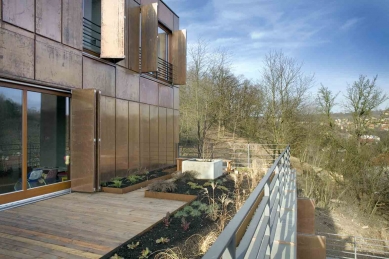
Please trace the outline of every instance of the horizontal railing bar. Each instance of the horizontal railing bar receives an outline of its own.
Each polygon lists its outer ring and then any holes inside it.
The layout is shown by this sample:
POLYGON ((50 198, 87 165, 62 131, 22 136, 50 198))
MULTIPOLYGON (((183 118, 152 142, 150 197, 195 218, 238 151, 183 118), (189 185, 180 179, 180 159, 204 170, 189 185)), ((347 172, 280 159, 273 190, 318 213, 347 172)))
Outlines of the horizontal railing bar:
POLYGON ((88 19, 87 20, 84 16, 83 21, 86 21, 98 27, 100 27, 102 26, 95 23, 88 19))

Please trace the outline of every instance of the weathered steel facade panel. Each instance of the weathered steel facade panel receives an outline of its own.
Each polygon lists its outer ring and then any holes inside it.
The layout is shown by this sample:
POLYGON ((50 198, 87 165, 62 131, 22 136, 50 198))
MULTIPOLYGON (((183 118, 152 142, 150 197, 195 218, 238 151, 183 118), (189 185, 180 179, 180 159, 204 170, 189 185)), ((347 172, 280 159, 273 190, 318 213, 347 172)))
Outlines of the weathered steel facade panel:
POLYGON ((140 102, 154 105, 158 105, 159 99, 158 87, 158 83, 154 81, 141 77, 140 80, 140 102))
POLYGON ((150 166, 150 105, 144 104, 140 104, 140 161, 141 167, 145 168, 149 168, 150 166))
POLYGON ((158 6, 158 17, 160 22, 167 28, 172 31, 173 31, 174 27, 174 15, 170 9, 162 2, 159 1, 158 6))
POLYGON ((82 88, 82 52, 45 38, 37 36, 36 41, 36 56, 35 60, 36 70, 36 79, 42 81, 53 83, 73 88, 82 88))
POLYGON ((150 168, 156 168, 160 165, 158 165, 159 159, 158 161, 159 156, 158 141, 158 134, 159 128, 158 121, 158 107, 156 106, 150 105, 150 168))
POLYGON ((175 158, 178 157, 176 145, 177 146, 179 142, 179 118, 180 114, 178 110, 174 110, 174 134, 173 138, 174 142, 174 156, 175 158))
POLYGON ((186 65, 187 59, 186 61, 187 45, 187 35, 186 30, 179 30, 177 31, 173 31, 172 38, 172 60, 173 68, 175 72, 173 78, 173 84, 178 85, 185 85, 186 83, 186 65))
POLYGON ((129 133, 128 135, 129 129, 129 114, 128 101, 116 99, 116 104, 116 176, 127 176, 129 153, 129 133))
POLYGON ((34 0, 2 0, 3 5, 2 6, 3 16, 3 20, 12 24, 30 31, 34 32, 35 25, 35 11, 34 0))
POLYGON ((62 5, 61 7, 62 0, 36 0, 36 33, 54 40, 61 42, 61 31, 62 33, 61 24, 61 17, 62 5))
POLYGON ((129 102, 128 104, 129 108, 128 112, 129 116, 128 122, 129 126, 128 127, 129 137, 128 146, 129 144, 128 150, 129 148, 128 154, 129 152, 129 164, 128 169, 130 170, 134 170, 139 168, 140 164, 140 145, 139 141, 140 135, 140 128, 139 103, 135 102, 129 102))
POLYGON ((140 6, 135 1, 131 0, 129 8, 127 13, 128 19, 127 18, 128 41, 128 57, 125 58, 128 59, 128 68, 134 71, 139 72, 139 52, 140 44, 139 40, 140 36, 140 6))
POLYGON ((157 67, 158 35, 158 17, 157 12, 158 6, 157 2, 152 4, 146 5, 141 7, 141 16, 142 14, 141 25, 142 30, 141 37, 141 72, 152 72, 157 71, 157 67))
POLYGON ((174 95, 174 109, 179 110, 179 88, 177 87, 173 87, 174 95))
POLYGON ((100 149, 100 169, 101 181, 106 181, 110 179, 115 176, 116 161, 115 158, 116 140, 115 136, 116 131, 115 122, 115 98, 101 96, 100 105, 100 129, 101 131, 100 136, 101 140, 100 149))
POLYGON ((158 124, 159 128, 158 133, 158 137, 159 141, 158 146, 159 151, 158 158, 158 162, 159 166, 161 166, 166 165, 167 161, 167 113, 166 108, 159 107, 158 124))
POLYGON ((120 67, 116 67, 116 97, 122 99, 130 100, 139 102, 139 74, 136 73, 130 70, 120 67))
POLYGON ((159 106, 170 108, 173 108, 173 88, 165 85, 159 84, 159 106))
POLYGON ((77 49, 82 50, 83 40, 83 8, 82 10, 83 0, 63 0, 62 13, 62 43, 77 49))
POLYGON ((100 90, 102 94, 108 96, 115 97, 115 67, 95 60, 84 56, 83 59, 83 88, 85 89, 92 88, 100 90))
POLYGON ((32 79, 34 78, 34 41, 33 34, 23 30, 10 25, 7 26, 3 23, 0 29, 0 73, 8 74, 16 76, 32 79))
POLYGON ((167 164, 170 165, 175 164, 174 149, 174 113, 173 109, 167 109, 166 131, 166 144, 167 160, 167 164))

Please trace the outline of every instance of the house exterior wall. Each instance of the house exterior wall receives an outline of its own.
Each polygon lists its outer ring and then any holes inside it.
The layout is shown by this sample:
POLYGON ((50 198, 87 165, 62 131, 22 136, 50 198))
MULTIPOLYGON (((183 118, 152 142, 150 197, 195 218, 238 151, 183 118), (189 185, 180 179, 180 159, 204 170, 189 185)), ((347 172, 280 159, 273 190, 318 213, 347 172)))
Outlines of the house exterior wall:
MULTIPOLYGON (((100 165, 101 181, 107 180, 116 175, 126 175, 128 170, 133 170, 144 167, 150 170, 158 167, 175 164, 175 147, 178 143, 179 104, 178 87, 152 78, 139 72, 139 56, 133 53, 139 53, 139 34, 133 24, 125 23, 125 47, 126 59, 114 64, 82 49, 83 29, 83 0, 0 0, 0 86, 2 79, 11 80, 16 84, 20 82, 33 84, 54 89, 96 89, 101 91, 101 140, 100 165)), ((162 1, 143 1, 145 4, 159 2, 159 21, 171 31, 179 29, 179 18, 162 1)), ((140 1, 125 0, 125 15, 140 14, 136 11, 140 6, 140 1)), ((127 22, 132 18, 127 17, 127 22)))

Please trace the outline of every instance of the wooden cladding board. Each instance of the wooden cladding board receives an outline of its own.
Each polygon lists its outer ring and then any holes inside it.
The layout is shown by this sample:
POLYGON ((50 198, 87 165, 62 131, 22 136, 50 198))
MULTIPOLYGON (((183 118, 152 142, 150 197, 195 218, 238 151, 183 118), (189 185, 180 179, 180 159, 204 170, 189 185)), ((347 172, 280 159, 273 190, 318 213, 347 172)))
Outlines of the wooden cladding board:
POLYGON ((115 95, 115 67, 109 65, 83 56, 83 89, 94 88, 100 90, 102 93, 102 95, 114 97, 115 95))
POLYGON ((140 8, 139 4, 132 0, 131 1, 127 13, 127 18, 128 40, 128 57, 126 57, 128 60, 128 68, 134 71, 139 72, 139 50, 140 44, 139 46, 140 30, 140 8))
POLYGON ((92 89, 85 90, 77 89, 72 91, 71 114, 70 142, 72 153, 71 162, 71 166, 72 191, 88 192, 93 192, 95 187, 95 166, 96 162, 95 151, 96 125, 96 91, 92 89))
POLYGON ((172 38, 172 61, 174 74, 173 79, 173 84, 178 85, 185 85, 186 83, 186 67, 187 61, 186 57, 187 53, 187 35, 186 30, 180 30, 176 31, 173 31, 172 38))
POLYGON ((36 33, 56 41, 61 42, 61 18, 62 0, 36 0, 36 33))
POLYGON ((158 83, 154 81, 141 77, 140 78, 140 102, 154 105, 158 105, 159 100, 158 87, 158 83))
POLYGON ((157 63, 158 27, 158 13, 157 15, 158 3, 152 3, 154 4, 149 4, 141 7, 141 13, 142 17, 141 22, 142 33, 141 34, 141 72, 153 72, 157 71, 157 63))
POLYGON ((141 167, 148 168, 149 168, 150 164, 150 105, 144 104, 140 104, 140 161, 141 167))
POLYGON ((101 96, 100 107, 99 105, 100 115, 100 136, 101 140, 100 147, 100 181, 107 181, 115 176, 116 161, 115 160, 115 153, 116 143, 115 138, 116 132, 115 125, 115 100, 116 99, 104 96, 101 96))
POLYGON ((116 176, 126 176, 128 168, 129 150, 129 114, 128 101, 116 99, 116 157, 116 176))
POLYGON ((11 25, 7 25, 6 23, 1 23, 0 34, 0 56, 2 57, 0 60, 0 73, 10 74, 16 76, 33 79, 34 77, 34 35, 24 30, 11 25))
POLYGON ((159 148, 158 150, 159 144, 158 135, 159 127, 159 123, 158 116, 159 110, 157 106, 150 105, 150 168, 154 168, 158 167, 159 163, 159 148))
POLYGON ((139 103, 133 102, 128 102, 128 109, 129 107, 128 114, 128 129, 129 137, 128 146, 129 162, 128 169, 132 170, 137 169, 139 168, 140 158, 140 117, 139 103))
POLYGON ((165 85, 159 84, 159 106, 170 108, 173 108, 173 88, 165 85))
POLYGON ((139 74, 136 73, 130 70, 117 66, 116 69, 116 97, 122 99, 130 100, 135 101, 139 101, 139 85, 140 81, 139 78, 139 74))
POLYGON ((159 107, 158 122, 158 137, 159 141, 158 146, 159 151, 158 162, 160 166, 162 165, 166 165, 167 161, 167 109, 165 108, 159 107))
POLYGON ((35 27, 35 9, 34 0, 2 0, 3 6, 2 5, 3 16, 3 20, 7 22, 17 26, 33 32, 35 27))
POLYGON ((124 48, 124 37, 125 39, 124 30, 125 19, 124 8, 124 0, 101 0, 101 51, 100 58, 118 59, 122 59, 125 57, 124 48))
POLYGON ((83 42, 83 0, 63 0, 62 11, 62 43, 77 49, 82 50, 83 42))
POLYGON ((170 165, 175 164, 174 149, 174 111, 171 109, 167 109, 166 124, 166 148, 167 164, 170 165))
POLYGON ((35 61, 36 69, 36 79, 42 81, 53 83, 74 88, 82 88, 82 55, 81 51, 65 46, 60 43, 38 36, 36 37, 36 57, 35 61))

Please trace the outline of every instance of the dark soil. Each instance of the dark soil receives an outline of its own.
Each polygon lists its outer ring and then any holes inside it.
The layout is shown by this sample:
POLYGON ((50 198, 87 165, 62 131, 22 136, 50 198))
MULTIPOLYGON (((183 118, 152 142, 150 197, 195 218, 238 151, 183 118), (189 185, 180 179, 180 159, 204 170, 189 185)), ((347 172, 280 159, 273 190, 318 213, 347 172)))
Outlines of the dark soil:
POLYGON ((106 187, 117 188, 123 188, 137 184, 145 181, 153 179, 169 174, 169 173, 161 171, 156 171, 146 174, 139 175, 137 176, 142 177, 135 182, 133 182, 129 181, 126 177, 114 179, 122 181, 121 187, 116 187, 112 185, 115 184, 111 181, 109 181, 103 184, 102 186, 106 187))
MULTIPOLYGON (((217 227, 217 222, 211 220, 206 212, 201 212, 200 216, 194 217, 189 215, 185 218, 190 224, 188 231, 183 230, 181 222, 182 218, 174 217, 174 214, 170 216, 171 222, 167 228, 163 221, 154 226, 152 229, 129 240, 121 246, 107 254, 102 258, 109 258, 116 253, 123 258, 139 258, 143 250, 147 248, 151 251, 151 255, 147 258, 152 258, 160 252, 169 248, 179 248, 185 258, 200 258, 203 256, 198 254, 197 244, 200 236, 204 236, 217 227), (157 244, 156 240, 162 237, 170 239, 169 243, 161 244, 157 244), (128 244, 135 244, 139 241, 139 245, 132 250, 127 247, 128 244)), ((185 182, 180 180, 176 180, 177 189, 173 193, 197 195, 197 201, 207 204, 209 204, 209 200, 202 189, 193 189, 185 182)), ((215 200, 225 194, 232 198, 235 189, 234 185, 234 181, 230 180, 224 175, 217 180, 218 185, 225 186, 228 190, 215 189, 214 194, 215 200)), ((188 180, 202 186, 209 180, 188 180)), ((234 204, 229 204, 228 209, 232 215, 235 214, 235 209, 234 204)), ((213 195, 212 186, 206 186, 211 198, 213 195)), ((191 206, 196 209, 192 201, 191 206)))

